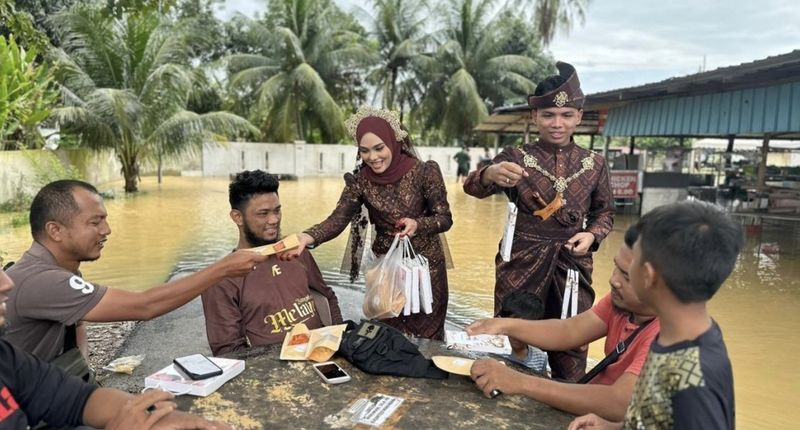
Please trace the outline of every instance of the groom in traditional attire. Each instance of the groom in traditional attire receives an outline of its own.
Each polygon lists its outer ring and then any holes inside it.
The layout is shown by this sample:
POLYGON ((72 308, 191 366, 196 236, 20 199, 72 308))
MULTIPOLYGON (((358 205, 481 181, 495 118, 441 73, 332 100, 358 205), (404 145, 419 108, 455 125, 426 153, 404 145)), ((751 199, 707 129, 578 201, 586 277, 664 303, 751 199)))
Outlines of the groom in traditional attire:
MULTIPOLYGON (((496 257, 495 314, 499 312, 503 297, 514 289, 525 288, 537 294, 545 304, 545 318, 561 318, 568 270, 578 275, 577 314, 592 307, 595 295, 592 285, 592 253, 611 230, 613 223, 613 202, 606 160, 600 155, 576 145, 572 137, 582 118, 584 97, 577 74, 570 64, 557 62, 559 74, 543 80, 528 98, 532 122, 538 129, 539 137, 535 142, 516 147, 507 147, 493 159, 491 164, 470 174, 464 185, 465 193, 483 199, 501 189, 518 210, 509 261, 504 261, 499 251, 496 257)), ((575 350, 563 352, 548 352, 553 377, 575 382, 585 373, 587 350, 585 346, 575 350)), ((567 316, 571 315, 572 305, 568 302, 567 316)), ((574 296, 566 294, 567 302, 574 296)))

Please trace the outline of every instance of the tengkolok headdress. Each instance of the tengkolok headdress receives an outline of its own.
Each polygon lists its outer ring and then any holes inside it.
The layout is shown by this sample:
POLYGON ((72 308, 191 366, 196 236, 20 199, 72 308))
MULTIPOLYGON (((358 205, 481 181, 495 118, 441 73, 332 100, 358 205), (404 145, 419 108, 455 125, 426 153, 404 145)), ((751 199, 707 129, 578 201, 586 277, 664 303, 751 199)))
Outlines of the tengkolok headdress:
POLYGON ((528 95, 528 104, 531 109, 562 107, 570 107, 582 109, 585 101, 584 95, 580 88, 580 82, 573 66, 564 62, 557 62, 556 66, 559 71, 559 75, 567 80, 559 87, 539 96, 533 95, 528 95))
POLYGON ((403 141, 408 135, 406 131, 402 129, 399 117, 395 112, 389 110, 385 110, 366 105, 362 105, 357 112, 345 121, 346 129, 353 139, 357 140, 357 132, 360 122, 366 118, 370 117, 374 117, 382 119, 387 122, 392 129, 396 140, 399 142, 403 141))

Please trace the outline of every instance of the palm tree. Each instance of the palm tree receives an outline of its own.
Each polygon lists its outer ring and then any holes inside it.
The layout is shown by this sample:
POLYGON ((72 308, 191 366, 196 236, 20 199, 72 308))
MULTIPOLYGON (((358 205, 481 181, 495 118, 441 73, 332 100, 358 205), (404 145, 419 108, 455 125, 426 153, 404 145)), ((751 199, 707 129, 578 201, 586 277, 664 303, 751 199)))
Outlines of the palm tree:
POLYGON ((533 17, 537 31, 543 46, 548 46, 553 39, 556 31, 559 27, 568 32, 573 24, 577 19, 582 25, 585 21, 585 12, 590 0, 533 0, 535 3, 533 17))
POLYGON ((472 129, 486 117, 490 106, 499 106, 508 100, 521 99, 534 90, 536 79, 544 75, 546 62, 538 49, 527 47, 513 42, 526 36, 513 30, 520 26, 512 26, 520 21, 504 8, 495 18, 491 16, 494 6, 494 0, 458 0, 448 5, 443 12, 444 28, 440 37, 443 41, 437 52, 434 66, 427 71, 427 87, 424 101, 417 115, 429 118, 425 128, 440 127, 446 140, 457 139, 465 141, 471 133, 472 129))
POLYGON ((370 31, 378 42, 379 66, 369 74, 368 79, 376 88, 376 95, 381 97, 383 107, 391 109, 399 109, 402 115, 404 102, 415 103, 418 87, 414 82, 414 74, 431 59, 423 53, 430 41, 426 28, 428 5, 425 0, 372 0, 376 11, 375 16, 370 17, 372 27, 370 31))
POLYGON ((250 21, 251 38, 264 41, 264 48, 252 53, 233 54, 227 58, 230 74, 230 91, 241 104, 253 99, 249 114, 253 121, 258 120, 266 137, 280 141, 307 140, 313 124, 317 125, 322 141, 336 141, 344 135, 342 110, 337 102, 337 95, 344 98, 357 80, 357 68, 369 62, 374 57, 358 32, 353 18, 341 12, 331 0, 270 0, 266 17, 258 22, 250 21))
POLYGON ((78 134, 83 146, 94 149, 113 148, 122 166, 126 192, 137 192, 140 163, 146 159, 177 154, 197 147, 205 141, 257 130, 243 118, 226 112, 210 112, 201 115, 185 110, 196 79, 190 64, 193 53, 204 46, 203 31, 190 21, 171 22, 153 13, 124 15, 120 18, 111 17, 95 6, 77 5, 54 16, 50 21, 62 40, 62 48, 53 51, 52 56, 65 105, 54 110, 53 115, 65 132, 78 134))

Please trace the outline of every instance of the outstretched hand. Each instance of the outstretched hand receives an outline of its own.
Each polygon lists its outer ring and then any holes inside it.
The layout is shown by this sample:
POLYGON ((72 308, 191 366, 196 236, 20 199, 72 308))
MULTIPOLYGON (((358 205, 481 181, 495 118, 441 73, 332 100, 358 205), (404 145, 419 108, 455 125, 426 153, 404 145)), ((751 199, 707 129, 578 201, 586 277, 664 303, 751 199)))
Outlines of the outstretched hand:
POLYGON ((492 318, 488 319, 483 319, 475 321, 466 327, 465 331, 471 336, 482 334, 488 334, 492 335, 499 334, 505 334, 504 332, 503 319, 499 318, 492 318))
POLYGON ((297 247, 279 254, 278 256, 279 260, 284 261, 290 261, 295 259, 299 257, 304 251, 307 247, 314 244, 314 240, 309 234, 305 233, 298 233, 298 240, 299 244, 297 247))
POLYGON ((256 265, 267 260, 268 256, 246 249, 242 249, 229 254, 216 263, 222 265, 226 277, 231 277, 244 276, 256 269, 256 265))

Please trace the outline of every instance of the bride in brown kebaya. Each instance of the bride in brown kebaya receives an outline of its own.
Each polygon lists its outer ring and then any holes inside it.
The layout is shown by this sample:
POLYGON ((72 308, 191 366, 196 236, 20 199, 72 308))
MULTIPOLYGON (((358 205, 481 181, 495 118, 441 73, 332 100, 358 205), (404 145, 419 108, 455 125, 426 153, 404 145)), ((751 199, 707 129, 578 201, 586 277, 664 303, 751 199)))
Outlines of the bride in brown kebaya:
POLYGON ((368 221, 374 226, 376 234, 371 247, 377 257, 387 252, 396 233, 409 237, 415 251, 429 259, 433 298, 433 313, 401 316, 383 321, 407 334, 426 338, 443 339, 448 293, 445 251, 440 234, 450 229, 452 220, 444 183, 439 165, 435 161, 422 162, 417 156, 405 131, 394 113, 370 107, 363 107, 346 122, 348 130, 358 146, 358 157, 361 162, 354 172, 345 174, 345 187, 335 208, 328 218, 300 234, 300 247, 285 254, 282 258, 292 258, 300 254, 307 247, 319 245, 338 236, 351 223, 353 227, 344 262, 349 263, 351 282, 358 274, 363 247, 364 235, 368 221), (367 209, 368 219, 362 215, 362 206, 367 209))

